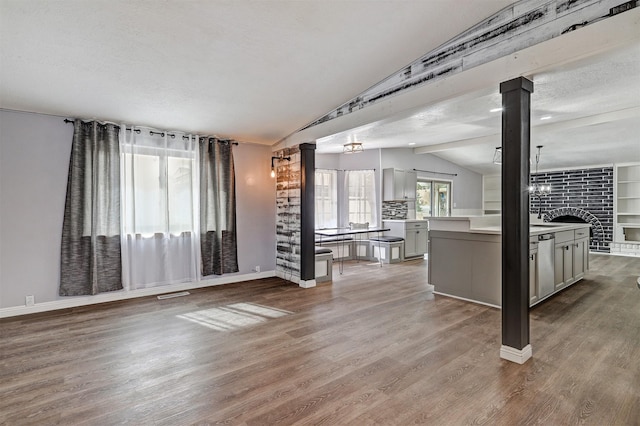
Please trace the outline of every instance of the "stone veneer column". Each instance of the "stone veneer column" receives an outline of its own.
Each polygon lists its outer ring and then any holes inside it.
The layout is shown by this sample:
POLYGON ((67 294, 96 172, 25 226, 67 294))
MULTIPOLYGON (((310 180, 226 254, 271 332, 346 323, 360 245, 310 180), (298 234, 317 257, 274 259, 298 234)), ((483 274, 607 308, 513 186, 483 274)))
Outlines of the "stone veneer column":
POLYGON ((501 358, 521 364, 527 361, 533 354, 529 339, 529 194, 528 190, 529 180, 530 137, 530 96, 533 91, 533 82, 523 77, 519 77, 499 84, 502 97, 502 266, 502 345, 500 351, 501 358))

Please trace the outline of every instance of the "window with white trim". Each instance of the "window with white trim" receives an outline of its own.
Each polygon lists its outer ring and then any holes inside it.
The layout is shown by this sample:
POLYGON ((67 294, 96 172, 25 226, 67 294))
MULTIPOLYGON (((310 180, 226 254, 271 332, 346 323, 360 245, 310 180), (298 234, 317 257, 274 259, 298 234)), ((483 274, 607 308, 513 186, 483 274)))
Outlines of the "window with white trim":
POLYGON ((315 174, 315 229, 332 228, 338 227, 338 206, 337 183, 337 170, 320 169, 316 169, 315 174))
POLYGON ((364 223, 368 222, 371 226, 377 226, 377 208, 375 186, 375 170, 349 170, 345 172, 345 194, 347 199, 346 208, 346 223, 343 225, 347 227, 350 222, 355 223, 364 223))

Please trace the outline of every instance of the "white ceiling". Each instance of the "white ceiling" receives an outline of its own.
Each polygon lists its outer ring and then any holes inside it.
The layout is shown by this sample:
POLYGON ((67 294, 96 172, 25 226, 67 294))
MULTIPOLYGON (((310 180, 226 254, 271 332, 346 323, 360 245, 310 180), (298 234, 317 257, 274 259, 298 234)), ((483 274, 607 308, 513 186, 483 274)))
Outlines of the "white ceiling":
POLYGON ((313 1, 169 0, 161 1, 121 0, 61 1, 39 0, 0 0, 0 108, 128 123, 211 134, 260 143, 273 144, 345 102, 432 49, 510 4, 509 0, 457 0, 453 11, 451 0, 359 1, 313 1))
MULTIPOLYGON (((640 161, 640 43, 567 64, 528 77, 534 81, 534 92, 532 96, 532 127, 531 146, 533 155, 536 145, 543 145, 539 169, 554 169, 635 161, 640 161)), ((329 136, 318 140, 318 152, 341 152, 343 144, 353 140, 362 141, 366 149, 397 147, 413 147, 416 153, 430 153, 483 174, 498 174, 501 167, 492 163, 495 147, 501 146, 501 111, 490 111, 501 106, 501 96, 496 87, 429 105, 370 124, 329 136)))

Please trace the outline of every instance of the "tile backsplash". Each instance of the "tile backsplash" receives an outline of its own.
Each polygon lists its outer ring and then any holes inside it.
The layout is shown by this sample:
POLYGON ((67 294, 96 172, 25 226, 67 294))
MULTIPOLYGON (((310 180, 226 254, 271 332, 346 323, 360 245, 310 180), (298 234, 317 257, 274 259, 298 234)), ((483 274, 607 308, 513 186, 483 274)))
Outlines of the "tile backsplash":
POLYGON ((382 206, 382 220, 399 219, 407 219, 408 211, 408 203, 405 201, 383 201, 382 206))

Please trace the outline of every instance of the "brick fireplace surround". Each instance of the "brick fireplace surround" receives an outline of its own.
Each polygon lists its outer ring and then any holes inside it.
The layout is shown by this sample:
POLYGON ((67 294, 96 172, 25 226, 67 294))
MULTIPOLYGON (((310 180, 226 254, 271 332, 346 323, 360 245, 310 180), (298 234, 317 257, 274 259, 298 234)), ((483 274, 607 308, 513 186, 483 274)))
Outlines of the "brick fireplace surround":
MULTIPOLYGON (((551 194, 542 198, 542 214, 546 222, 561 216, 574 216, 592 225, 592 237, 590 241, 590 250, 596 252, 610 252, 609 245, 613 238, 613 167, 600 167, 594 168, 549 172, 543 172, 536 174, 532 174, 532 182, 552 186, 551 194)), ((531 213, 538 213, 539 203, 537 198, 531 198, 531 213)))

